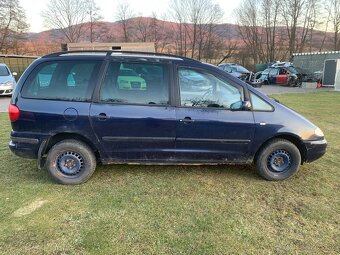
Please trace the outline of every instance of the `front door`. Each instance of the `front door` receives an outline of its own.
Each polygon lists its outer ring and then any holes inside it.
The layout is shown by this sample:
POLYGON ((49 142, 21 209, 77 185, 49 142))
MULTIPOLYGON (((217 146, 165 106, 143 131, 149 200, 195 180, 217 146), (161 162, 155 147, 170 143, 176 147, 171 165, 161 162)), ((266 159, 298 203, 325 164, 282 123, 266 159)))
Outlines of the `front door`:
POLYGON ((287 85, 288 81, 288 74, 286 69, 284 68, 280 68, 279 71, 278 75, 276 77, 276 84, 281 85, 287 85))
POLYGON ((201 70, 182 67, 178 69, 178 75, 180 100, 179 105, 176 109, 176 159, 180 161, 207 162, 244 162, 248 159, 250 146, 254 135, 254 120, 252 111, 242 110, 242 103, 245 99, 243 87, 216 76, 212 73, 201 70))
POLYGON ((175 112, 174 107, 170 106, 169 97, 169 67, 165 64, 155 63, 117 62, 113 62, 109 64, 102 87, 99 94, 99 100, 91 105, 90 113, 92 124, 98 139, 109 156, 109 160, 134 161, 153 161, 170 159, 174 157, 175 137, 175 112))
POLYGON ((277 79, 276 79, 279 73, 279 70, 276 68, 271 68, 268 75, 268 80, 269 84, 277 84, 277 79))

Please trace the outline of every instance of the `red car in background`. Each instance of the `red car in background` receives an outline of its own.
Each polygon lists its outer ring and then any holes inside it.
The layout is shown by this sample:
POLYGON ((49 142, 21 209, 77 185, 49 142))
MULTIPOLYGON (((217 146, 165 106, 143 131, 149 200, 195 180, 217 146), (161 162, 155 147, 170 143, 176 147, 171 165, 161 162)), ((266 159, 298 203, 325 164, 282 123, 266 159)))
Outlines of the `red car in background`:
POLYGON ((264 70, 259 78, 263 84, 269 85, 270 84, 285 85, 290 86, 301 87, 302 83, 302 78, 303 74, 298 71, 295 67, 291 66, 286 67, 286 66, 278 66, 274 67, 271 67, 264 70))

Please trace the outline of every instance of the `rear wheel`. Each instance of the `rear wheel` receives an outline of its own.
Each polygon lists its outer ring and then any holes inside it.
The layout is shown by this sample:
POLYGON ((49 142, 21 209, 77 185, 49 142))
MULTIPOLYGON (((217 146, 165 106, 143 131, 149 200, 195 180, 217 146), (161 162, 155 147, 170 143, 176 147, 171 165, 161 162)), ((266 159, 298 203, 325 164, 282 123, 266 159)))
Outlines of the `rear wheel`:
POLYGON ((269 142, 261 149, 257 155, 256 160, 256 168, 259 175, 266 179, 275 181, 284 180, 294 175, 298 170, 300 166, 301 162, 301 157, 299 149, 295 145, 289 141, 284 139, 274 139, 269 142))
POLYGON ((55 181, 61 184, 80 184, 86 182, 92 175, 95 170, 96 166, 96 159, 92 150, 88 145, 78 140, 69 139, 57 143, 49 150, 46 161, 46 167, 49 173, 55 181))

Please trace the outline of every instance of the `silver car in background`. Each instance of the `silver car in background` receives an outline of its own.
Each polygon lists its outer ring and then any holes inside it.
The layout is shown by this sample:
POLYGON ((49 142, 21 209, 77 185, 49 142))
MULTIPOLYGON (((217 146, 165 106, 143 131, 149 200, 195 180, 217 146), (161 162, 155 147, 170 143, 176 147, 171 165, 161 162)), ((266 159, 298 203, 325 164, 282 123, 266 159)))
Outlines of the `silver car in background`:
POLYGON ((16 82, 14 76, 16 76, 18 74, 14 72, 12 74, 9 68, 8 68, 6 64, 0 63, 0 96, 3 95, 12 95, 12 93, 16 85, 16 82))

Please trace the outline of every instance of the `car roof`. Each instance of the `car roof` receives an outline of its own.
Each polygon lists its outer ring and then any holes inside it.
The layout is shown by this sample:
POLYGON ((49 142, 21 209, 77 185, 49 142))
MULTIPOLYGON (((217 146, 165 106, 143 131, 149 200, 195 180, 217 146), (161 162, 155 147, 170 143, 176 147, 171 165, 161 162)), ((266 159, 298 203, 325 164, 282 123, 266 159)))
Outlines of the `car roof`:
POLYGON ((46 55, 42 57, 43 59, 50 58, 65 58, 69 59, 70 58, 79 59, 86 58, 101 59, 124 58, 135 58, 147 60, 161 60, 184 61, 188 61, 192 62, 201 63, 201 62, 196 60, 185 57, 175 55, 167 54, 152 52, 148 52, 126 51, 102 50, 79 50, 75 51, 66 51, 53 53, 46 55))

